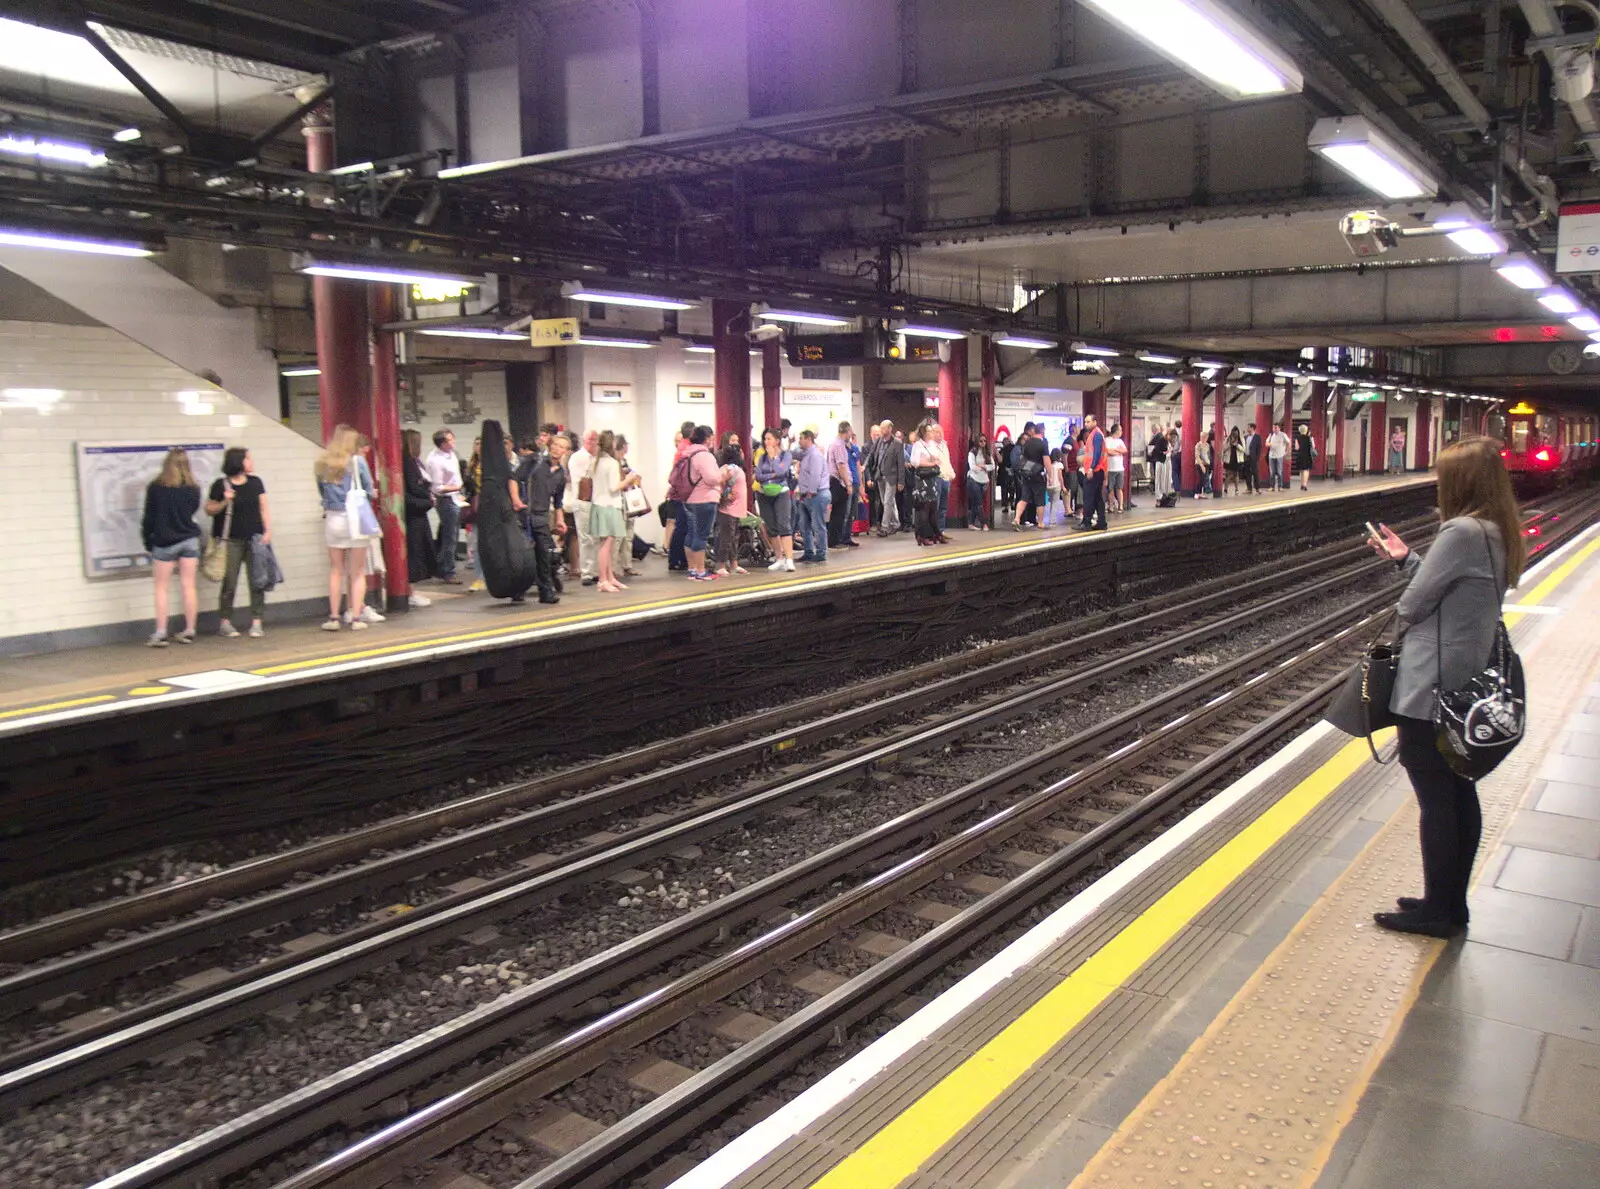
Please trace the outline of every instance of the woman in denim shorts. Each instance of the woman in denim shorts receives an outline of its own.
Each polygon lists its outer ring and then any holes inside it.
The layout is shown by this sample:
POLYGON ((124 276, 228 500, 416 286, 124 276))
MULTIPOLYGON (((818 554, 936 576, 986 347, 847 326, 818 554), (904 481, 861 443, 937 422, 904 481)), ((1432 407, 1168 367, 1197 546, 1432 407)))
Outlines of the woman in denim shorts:
POLYGON ((158 477, 147 487, 141 525, 142 541, 151 558, 154 581, 155 629, 147 643, 154 648, 168 646, 170 580, 175 569, 179 573, 185 628, 175 638, 182 644, 192 643, 196 633, 198 605, 196 581, 200 555, 200 530, 195 518, 200 506, 200 492, 184 448, 169 449, 158 477))

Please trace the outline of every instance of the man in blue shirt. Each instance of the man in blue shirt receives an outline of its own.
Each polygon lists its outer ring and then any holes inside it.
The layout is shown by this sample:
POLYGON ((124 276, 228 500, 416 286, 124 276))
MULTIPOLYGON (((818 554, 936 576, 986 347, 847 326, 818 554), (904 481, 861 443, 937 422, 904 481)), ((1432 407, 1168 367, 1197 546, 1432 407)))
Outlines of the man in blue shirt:
POLYGON ((841 548, 850 546, 854 483, 850 454, 851 427, 847 421, 840 421, 837 435, 825 452, 830 500, 830 513, 827 542, 830 547, 841 548))
POLYGON ((814 430, 807 429, 800 432, 798 440, 799 462, 796 492, 803 552, 800 562, 819 563, 826 561, 828 539, 827 534, 831 500, 826 454, 816 445, 814 430))
POLYGON ((851 486, 847 517, 844 529, 843 545, 850 548, 859 547, 853 536, 853 527, 863 500, 862 471, 862 449, 855 434, 852 430, 847 433, 851 486))

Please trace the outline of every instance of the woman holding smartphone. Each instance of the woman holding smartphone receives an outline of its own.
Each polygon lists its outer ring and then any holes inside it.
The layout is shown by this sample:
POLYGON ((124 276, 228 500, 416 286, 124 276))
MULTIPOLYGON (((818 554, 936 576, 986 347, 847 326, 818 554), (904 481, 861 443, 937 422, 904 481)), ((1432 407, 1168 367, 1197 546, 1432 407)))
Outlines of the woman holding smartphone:
POLYGON ((1397 606, 1404 639, 1389 707, 1397 719, 1400 761, 1411 781, 1419 805, 1424 888, 1421 898, 1400 898, 1399 911, 1375 913, 1376 924, 1390 930, 1444 938, 1465 930, 1468 923, 1467 888, 1481 833, 1481 813, 1474 783, 1449 769, 1438 750, 1432 718, 1435 688, 1457 689, 1483 668, 1493 648, 1504 592, 1519 581, 1526 556, 1514 494, 1496 442, 1481 437, 1452 444, 1440 453, 1437 464, 1439 509, 1442 527, 1424 559, 1385 525, 1368 526, 1373 550, 1412 577, 1397 606))

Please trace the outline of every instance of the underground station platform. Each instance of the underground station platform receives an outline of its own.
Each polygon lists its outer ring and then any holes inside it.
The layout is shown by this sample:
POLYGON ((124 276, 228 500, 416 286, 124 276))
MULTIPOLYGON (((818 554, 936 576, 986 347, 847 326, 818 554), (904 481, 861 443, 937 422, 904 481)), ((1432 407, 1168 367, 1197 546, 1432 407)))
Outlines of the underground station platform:
POLYGON ((1371 763, 1367 745, 1320 723, 1088 887, 915 1014, 670 1183, 673 1189, 957 1189, 1303 1186, 1307 1189, 1422 1189, 1530 1185, 1567 1189, 1594 1186, 1600 1165, 1600 750, 1600 526, 1537 561, 1506 600, 1505 617, 1527 670, 1530 732, 1516 753, 1479 785, 1485 832, 1470 896, 1470 930, 1449 941, 1385 932, 1371 918, 1418 889, 1417 810, 1403 770, 1371 763))
POLYGON ((513 605, 480 594, 449 597, 361 634, 319 632, 312 623, 273 625, 264 640, 206 638, 185 649, 119 645, 0 661, 0 734, 12 760, 1 796, 10 828, 0 848, 0 882, 9 883, 147 846, 280 821, 392 796, 436 779, 438 757, 449 749, 453 773, 465 775, 539 757, 591 753, 637 729, 667 722, 687 704, 713 717, 746 706, 779 655, 811 666, 784 687, 799 696, 850 673, 869 674, 883 648, 903 657, 938 650, 991 623, 996 629, 1183 587, 1192 581, 1359 537, 1363 521, 1424 517, 1434 505, 1433 478, 1417 475, 1318 484, 1313 490, 1182 503, 1170 511, 1146 506, 1112 518, 1110 530, 952 531, 952 545, 924 550, 904 536, 831 552, 828 562, 793 574, 758 572, 704 586, 668 574, 659 557, 614 601, 571 583, 559 606, 513 605), (375 788, 359 778, 364 764, 380 756, 386 779, 375 788))

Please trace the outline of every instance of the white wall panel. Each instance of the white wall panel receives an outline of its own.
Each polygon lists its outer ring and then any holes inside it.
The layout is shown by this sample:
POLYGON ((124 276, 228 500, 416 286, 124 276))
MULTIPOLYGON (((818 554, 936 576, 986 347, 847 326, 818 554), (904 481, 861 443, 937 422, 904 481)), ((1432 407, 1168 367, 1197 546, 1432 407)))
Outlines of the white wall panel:
POLYGON ((994 216, 999 200, 999 155, 995 149, 927 161, 925 186, 927 218, 936 220, 994 216))
POLYGON ((1011 150, 1011 208, 1014 213, 1047 210, 1075 209, 1084 206, 1088 192, 1088 141, 1086 137, 1061 135, 1065 125, 1057 123, 1018 127, 1014 132, 1011 150))
POLYGON ((607 11, 552 23, 545 61, 549 67, 545 93, 554 129, 565 129, 564 147, 575 148, 635 138, 641 134, 643 103, 637 14, 621 10, 607 11))
MULTIPOLYGON (((0 577, 0 638, 136 622, 151 616, 151 581, 128 578, 90 580, 84 576, 74 446, 79 441, 217 441, 249 447, 268 494, 275 544, 287 582, 268 596, 270 626, 272 604, 314 597, 326 590, 326 558, 319 502, 311 468, 319 447, 239 399, 210 386, 153 352, 110 328, 0 321, 0 395, 8 388, 61 389, 61 400, 41 410, 0 400, 0 501, 10 508, 26 508, 31 547, 26 566, 10 566, 0 577), (184 414, 177 392, 207 389, 212 412, 202 417, 184 414)), ((202 582, 202 609, 215 609, 217 586, 202 582)))
MULTIPOLYGON (((661 131, 670 132, 725 125, 745 120, 749 116, 748 56, 745 0, 656 0, 660 43, 659 55, 661 131)), ((753 8, 755 19, 764 20, 764 8, 753 8)))
POLYGON ((965 0, 919 0, 917 7, 918 88, 926 90, 1047 70, 1055 65, 1054 5, 1048 0, 989 0, 981 5, 965 0))
POLYGON ((1284 189, 1300 186, 1304 179, 1307 128, 1303 102, 1295 100, 1231 106, 1208 116, 1210 142, 1209 185, 1212 195, 1223 202, 1229 193, 1284 189))
POLYGON ((513 36, 472 46, 467 63, 467 93, 471 151, 474 162, 505 160, 522 155, 521 110, 516 40, 513 36))
POLYGON ((1193 118, 1186 115, 1174 119, 1129 125, 1117 130, 1117 167, 1116 198, 1121 203, 1183 198, 1192 194, 1194 186, 1193 118))
POLYGON ((778 39, 778 77, 773 88, 783 111, 822 109, 893 96, 899 89, 901 71, 896 0, 775 0, 769 7, 752 3, 752 10, 769 23, 772 37, 778 39))

